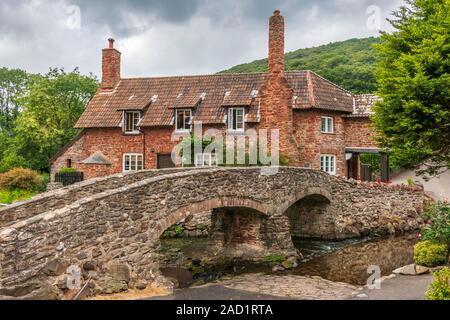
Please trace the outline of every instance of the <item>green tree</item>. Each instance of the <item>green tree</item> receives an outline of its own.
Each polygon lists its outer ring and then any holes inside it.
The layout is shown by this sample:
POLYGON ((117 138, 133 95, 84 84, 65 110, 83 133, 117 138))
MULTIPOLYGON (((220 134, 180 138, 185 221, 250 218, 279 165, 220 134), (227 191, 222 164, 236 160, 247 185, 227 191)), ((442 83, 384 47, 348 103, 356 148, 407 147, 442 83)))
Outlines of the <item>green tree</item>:
POLYGON ((17 69, 0 68, 0 132, 11 135, 14 127, 14 123, 20 112, 20 106, 18 101, 25 93, 30 82, 31 76, 24 71, 17 69))
POLYGON ((376 106, 374 119, 377 127, 382 134, 381 143, 392 151, 394 161, 403 167, 414 167, 419 164, 426 164, 426 169, 418 172, 422 174, 435 174, 450 167, 450 0, 407 0, 405 5, 398 11, 390 21, 396 31, 390 34, 384 32, 381 37, 382 43, 374 46, 380 54, 376 71, 378 91, 383 100, 376 106))
POLYGON ((20 105, 18 101, 20 97, 24 95, 30 83, 32 76, 21 70, 17 69, 0 68, 0 159, 2 159, 4 153, 8 148, 10 140, 14 133, 15 122, 21 110, 20 105))
POLYGON ((16 121, 15 133, 1 162, 0 169, 4 170, 18 166, 26 167, 45 172, 49 166, 48 160, 63 146, 79 132, 73 128, 74 125, 98 87, 98 80, 91 75, 87 76, 81 75, 77 69, 68 73, 61 69, 52 69, 44 76, 35 78, 28 91, 19 101, 23 108, 16 121))

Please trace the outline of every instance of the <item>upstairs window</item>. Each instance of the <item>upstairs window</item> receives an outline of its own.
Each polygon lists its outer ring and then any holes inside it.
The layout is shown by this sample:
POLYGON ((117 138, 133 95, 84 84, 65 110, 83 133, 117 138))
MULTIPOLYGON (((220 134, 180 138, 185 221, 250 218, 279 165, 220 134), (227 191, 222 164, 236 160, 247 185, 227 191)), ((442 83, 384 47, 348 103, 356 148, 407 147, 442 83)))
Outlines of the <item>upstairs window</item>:
POLYGON ((138 125, 141 118, 141 113, 138 111, 134 111, 130 112, 125 112, 124 116, 125 118, 124 124, 125 128, 124 128, 125 133, 139 133, 139 130, 138 125))
POLYGON ((321 155, 320 160, 320 166, 321 170, 332 175, 335 175, 336 173, 336 156, 332 155, 321 155))
POLYGON ((334 121, 333 117, 322 117, 321 120, 321 132, 324 133, 333 133, 334 131, 334 121))
POLYGON ((244 130, 245 111, 244 108, 229 108, 228 111, 228 115, 227 119, 228 125, 228 131, 235 132, 243 132, 244 130))
POLYGON ((192 114, 192 110, 190 109, 177 109, 176 112, 176 117, 175 121, 176 125, 176 131, 184 132, 186 131, 190 131, 191 125, 192 114))
POLYGON ((123 172, 130 172, 143 170, 143 155, 141 154, 124 154, 123 159, 123 172))

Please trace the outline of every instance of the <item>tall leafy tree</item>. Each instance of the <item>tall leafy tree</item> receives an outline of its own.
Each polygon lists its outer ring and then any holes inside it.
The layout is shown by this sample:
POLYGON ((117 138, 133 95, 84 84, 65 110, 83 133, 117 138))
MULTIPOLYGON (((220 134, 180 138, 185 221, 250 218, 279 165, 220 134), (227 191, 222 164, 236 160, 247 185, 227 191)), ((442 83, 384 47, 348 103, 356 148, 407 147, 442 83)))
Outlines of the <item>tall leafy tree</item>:
POLYGON ((98 87, 98 80, 91 75, 87 76, 81 75, 77 69, 71 72, 66 72, 61 69, 51 69, 46 75, 35 79, 30 86, 26 95, 19 100, 23 108, 16 121, 15 134, 10 145, 3 158, 0 169, 4 169, 19 166, 27 167, 37 170, 44 170, 48 169, 50 157, 54 154, 77 134, 79 130, 72 128, 98 87))
POLYGON ((390 22, 396 31, 390 34, 383 32, 381 44, 375 45, 380 55, 376 72, 378 85, 378 93, 383 99, 375 108, 375 124, 382 134, 381 143, 392 151, 395 162, 404 167, 415 167, 420 164, 425 164, 425 170, 418 170, 422 174, 436 174, 450 167, 450 0, 407 0, 390 22))
POLYGON ((25 93, 29 83, 31 76, 24 71, 23 70, 15 69, 0 68, 0 132, 12 134, 14 126, 14 122, 20 112, 20 106, 18 101, 25 93))
POLYGON ((14 133, 15 122, 22 108, 19 103, 19 99, 26 93, 30 82, 33 76, 19 69, 14 69, 0 68, 0 161, 3 157, 3 155, 9 147, 12 138, 14 133))

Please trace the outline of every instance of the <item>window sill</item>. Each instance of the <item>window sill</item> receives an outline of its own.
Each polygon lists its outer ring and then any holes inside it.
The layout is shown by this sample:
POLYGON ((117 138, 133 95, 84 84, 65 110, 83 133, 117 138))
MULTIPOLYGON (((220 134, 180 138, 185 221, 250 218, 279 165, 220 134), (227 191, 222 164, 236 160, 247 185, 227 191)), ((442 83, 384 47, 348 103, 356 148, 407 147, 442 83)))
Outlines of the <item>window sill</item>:
POLYGON ((322 134, 330 135, 334 135, 337 133, 335 132, 325 132, 321 131, 322 134))
POLYGON ((186 134, 191 132, 191 130, 180 130, 176 129, 175 132, 177 134, 186 134))
POLYGON ((134 136, 143 134, 139 131, 135 131, 131 132, 125 132, 122 134, 129 136, 134 136))
POLYGON ((227 130, 227 132, 226 130, 227 134, 234 135, 243 135, 245 134, 245 130, 227 130))
POLYGON ((322 170, 319 171, 321 171, 332 176, 336 176, 336 173, 335 172, 333 173, 322 170))

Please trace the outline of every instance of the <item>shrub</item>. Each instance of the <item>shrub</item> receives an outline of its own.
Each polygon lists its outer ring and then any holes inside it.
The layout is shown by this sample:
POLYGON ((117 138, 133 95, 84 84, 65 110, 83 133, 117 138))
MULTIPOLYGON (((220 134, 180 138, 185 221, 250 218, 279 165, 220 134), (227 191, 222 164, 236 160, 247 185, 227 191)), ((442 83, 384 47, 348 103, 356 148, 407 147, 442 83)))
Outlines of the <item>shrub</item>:
POLYGON ((430 267, 434 267, 445 263, 447 259, 448 248, 447 244, 436 243, 429 241, 421 241, 414 246, 414 260, 416 264, 425 266, 430 267))
POLYGON ((176 238, 177 237, 181 237, 182 233, 183 235, 184 230, 185 229, 181 226, 177 224, 173 226, 173 229, 175 233, 176 238))
POLYGON ((428 207, 425 211, 423 215, 423 219, 427 222, 426 226, 421 230, 423 240, 429 240, 434 242, 443 243, 450 245, 450 207, 448 203, 439 202, 428 207))
POLYGON ((446 267, 438 271, 434 272, 434 279, 426 293, 426 300, 450 300, 450 269, 446 267))
POLYGON ((174 224, 163 233, 162 238, 170 238, 174 237, 178 238, 182 236, 184 232, 184 228, 180 225, 178 224, 174 224))
POLYGON ((412 177, 408 177, 407 180, 408 187, 409 186, 411 187, 415 185, 414 179, 412 177))
POLYGON ((77 170, 73 168, 62 168, 58 170, 58 173, 72 173, 77 172, 77 170))
POLYGON ((0 188, 12 191, 18 189, 23 190, 34 191, 38 190, 41 183, 41 179, 39 174, 33 170, 21 168, 16 168, 7 172, 0 174, 0 188))
POLYGON ((47 173, 45 173, 41 175, 41 182, 38 189, 39 192, 43 192, 47 191, 47 186, 50 181, 50 175, 47 173))

